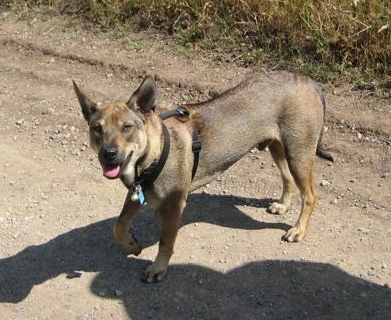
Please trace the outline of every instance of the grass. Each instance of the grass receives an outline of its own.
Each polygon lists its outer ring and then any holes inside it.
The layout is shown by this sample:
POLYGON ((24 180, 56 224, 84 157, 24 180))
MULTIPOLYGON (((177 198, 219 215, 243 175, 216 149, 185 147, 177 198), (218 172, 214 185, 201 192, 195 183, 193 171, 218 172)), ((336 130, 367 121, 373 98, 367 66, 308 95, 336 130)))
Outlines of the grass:
POLYGON ((49 10, 68 15, 77 15, 86 21, 106 30, 123 30, 127 28, 145 29, 152 28, 169 34, 176 38, 183 48, 195 47, 216 52, 230 53, 236 63, 243 65, 258 65, 288 69, 304 73, 322 81, 348 81, 360 88, 371 89, 383 88, 387 90, 391 88, 391 7, 388 0, 298 0, 294 1, 284 0, 163 0, 159 1, 139 0, 67 0, 4 0, 0 6, 27 11, 36 8, 49 10))

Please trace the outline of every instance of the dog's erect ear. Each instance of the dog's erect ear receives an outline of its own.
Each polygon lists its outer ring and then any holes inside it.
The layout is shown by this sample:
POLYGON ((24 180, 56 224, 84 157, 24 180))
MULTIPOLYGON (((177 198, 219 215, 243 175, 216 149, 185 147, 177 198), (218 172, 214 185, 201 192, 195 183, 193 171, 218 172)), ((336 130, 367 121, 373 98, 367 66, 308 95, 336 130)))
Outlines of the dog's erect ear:
POLYGON ((127 106, 131 109, 137 112, 141 112, 142 114, 147 115, 154 111, 155 107, 155 102, 157 90, 156 87, 155 82, 152 76, 147 76, 143 81, 139 87, 132 95, 128 101, 127 106))
POLYGON ((74 89, 80 103, 83 115, 87 122, 90 122, 91 116, 97 109, 97 104, 93 101, 78 88, 75 81, 73 81, 73 83, 74 89))

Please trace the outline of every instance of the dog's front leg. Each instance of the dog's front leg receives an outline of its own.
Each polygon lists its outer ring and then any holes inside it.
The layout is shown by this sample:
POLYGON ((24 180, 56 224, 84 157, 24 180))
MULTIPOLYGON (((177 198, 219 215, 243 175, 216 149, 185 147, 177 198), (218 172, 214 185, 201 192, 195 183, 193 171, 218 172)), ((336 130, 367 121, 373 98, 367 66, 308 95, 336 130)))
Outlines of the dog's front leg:
POLYGON ((147 282, 161 281, 165 275, 168 267, 169 261, 173 253, 174 244, 177 236, 180 224, 181 216, 186 204, 186 200, 182 200, 177 204, 160 210, 161 216, 161 236, 159 244, 159 250, 157 255, 153 264, 147 267, 145 271, 143 279, 147 282))
POLYGON ((140 255, 141 250, 139 246, 134 239, 129 233, 129 229, 132 222, 139 211, 142 205, 137 201, 132 201, 131 198, 133 192, 128 192, 126 199, 121 212, 115 223, 113 230, 114 236, 119 243, 123 246, 128 254, 140 255))

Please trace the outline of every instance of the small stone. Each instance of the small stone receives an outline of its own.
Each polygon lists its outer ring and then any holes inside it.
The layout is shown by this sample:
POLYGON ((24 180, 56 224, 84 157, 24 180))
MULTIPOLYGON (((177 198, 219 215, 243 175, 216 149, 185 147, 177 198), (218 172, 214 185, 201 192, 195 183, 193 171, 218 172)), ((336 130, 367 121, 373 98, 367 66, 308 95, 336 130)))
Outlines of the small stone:
POLYGON ((370 276, 374 276, 376 273, 373 267, 372 267, 368 270, 367 275, 370 276))
POLYGON ((98 296, 103 297, 107 296, 105 295, 107 294, 103 291, 99 291, 98 294, 98 296))
POLYGON ((71 271, 67 273, 66 278, 69 279, 79 278, 81 277, 81 273, 77 271, 71 271))
POLYGON ((117 289, 117 290, 114 291, 115 296, 117 297, 121 297, 123 294, 123 292, 122 291, 117 289))
POLYGON ((327 180, 322 180, 320 183, 321 186, 329 186, 330 184, 331 183, 327 180))

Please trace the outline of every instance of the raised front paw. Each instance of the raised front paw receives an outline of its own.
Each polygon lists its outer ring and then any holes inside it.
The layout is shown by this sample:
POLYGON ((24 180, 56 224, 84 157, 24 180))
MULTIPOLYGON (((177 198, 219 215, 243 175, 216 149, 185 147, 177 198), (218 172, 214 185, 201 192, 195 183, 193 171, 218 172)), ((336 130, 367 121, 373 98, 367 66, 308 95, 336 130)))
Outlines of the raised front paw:
POLYGON ((302 230, 302 229, 296 226, 287 231, 285 235, 281 238, 284 240, 290 242, 298 242, 304 239, 304 238, 306 234, 306 230, 302 230))
POLYGON ((128 233, 126 228, 122 228, 115 224, 113 230, 113 232, 114 236, 118 243, 122 245, 122 247, 126 250, 127 254, 133 254, 137 256, 141 253, 141 249, 136 240, 133 236, 128 233))
POLYGON ((128 240, 130 241, 126 243, 122 243, 122 245, 126 251, 128 255, 132 255, 131 254, 138 256, 141 252, 141 249, 139 245, 133 240, 128 240))
POLYGON ((159 265, 158 263, 154 262, 154 263, 146 268, 142 276, 142 280, 148 283, 156 282, 160 282, 164 277, 167 271, 167 266, 159 265))

